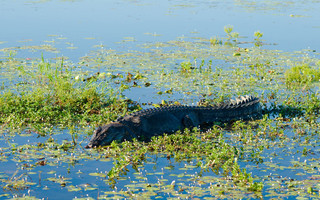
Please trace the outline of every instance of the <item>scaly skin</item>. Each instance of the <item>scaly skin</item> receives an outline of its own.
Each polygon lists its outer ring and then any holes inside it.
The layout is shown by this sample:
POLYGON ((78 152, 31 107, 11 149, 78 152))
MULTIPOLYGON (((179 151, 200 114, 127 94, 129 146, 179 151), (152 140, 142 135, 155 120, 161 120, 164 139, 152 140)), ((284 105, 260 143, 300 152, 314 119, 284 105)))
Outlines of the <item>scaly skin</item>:
POLYGON ((93 148, 93 147, 109 145, 114 140, 121 142, 127 140, 131 140, 135 138, 147 140, 154 136, 160 135, 164 133, 172 133, 178 130, 183 130, 187 128, 198 126, 205 123, 222 122, 228 122, 238 120, 248 120, 256 118, 261 115, 261 107, 258 98, 250 96, 243 96, 241 97, 230 101, 217 106, 170 106, 143 110, 118 118, 116 121, 96 129, 89 143, 85 148, 93 148))

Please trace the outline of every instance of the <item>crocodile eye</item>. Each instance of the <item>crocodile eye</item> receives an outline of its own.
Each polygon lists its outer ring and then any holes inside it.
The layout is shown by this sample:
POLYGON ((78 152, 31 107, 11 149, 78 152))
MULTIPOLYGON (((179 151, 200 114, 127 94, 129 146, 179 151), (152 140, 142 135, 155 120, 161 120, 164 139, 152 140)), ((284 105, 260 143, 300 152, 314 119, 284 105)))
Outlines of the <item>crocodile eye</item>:
POLYGON ((95 132, 97 133, 102 131, 102 127, 100 125, 96 130, 95 132))
POLYGON ((102 127, 99 127, 94 131, 93 136, 96 136, 102 132, 102 127))

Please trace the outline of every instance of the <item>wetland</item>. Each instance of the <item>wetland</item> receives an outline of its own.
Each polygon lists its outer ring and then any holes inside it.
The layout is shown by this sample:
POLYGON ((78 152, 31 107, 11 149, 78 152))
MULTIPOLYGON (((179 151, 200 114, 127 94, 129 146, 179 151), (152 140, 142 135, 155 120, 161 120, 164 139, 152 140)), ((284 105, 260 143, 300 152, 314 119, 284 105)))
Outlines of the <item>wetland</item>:
POLYGON ((320 73, 319 39, 320 30, 318 10, 320 1, 219 1, 215 0, 201 1, 108 1, 25 1, 21 2, 4 0, 0 2, 0 16, 3 20, 0 36, 0 199, 279 199, 301 199, 320 198, 319 123, 320 95, 319 87, 320 73), (263 118, 246 122, 237 121, 226 127, 217 123, 204 133, 197 128, 152 138, 150 142, 133 140, 93 149, 85 149, 94 130, 98 127, 138 110, 174 104, 195 105, 199 102, 217 104, 242 95, 252 95, 260 98, 263 114, 263 118))

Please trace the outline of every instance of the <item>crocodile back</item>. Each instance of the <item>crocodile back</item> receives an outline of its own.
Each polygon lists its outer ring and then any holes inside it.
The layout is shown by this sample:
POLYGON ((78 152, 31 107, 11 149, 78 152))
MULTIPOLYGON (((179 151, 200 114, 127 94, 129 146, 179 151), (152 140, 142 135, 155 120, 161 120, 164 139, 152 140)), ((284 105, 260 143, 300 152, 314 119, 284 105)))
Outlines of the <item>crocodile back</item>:
POLYGON ((221 122, 225 122, 233 120, 248 120, 254 118, 256 118, 261 115, 261 106, 259 100, 259 98, 251 96, 243 96, 218 105, 208 106, 195 106, 177 105, 146 109, 132 113, 123 117, 118 118, 116 122, 125 123, 131 123, 133 119, 137 118, 147 118, 162 113, 171 113, 177 115, 186 115, 191 112, 193 112, 197 114, 200 123, 219 121, 221 122))

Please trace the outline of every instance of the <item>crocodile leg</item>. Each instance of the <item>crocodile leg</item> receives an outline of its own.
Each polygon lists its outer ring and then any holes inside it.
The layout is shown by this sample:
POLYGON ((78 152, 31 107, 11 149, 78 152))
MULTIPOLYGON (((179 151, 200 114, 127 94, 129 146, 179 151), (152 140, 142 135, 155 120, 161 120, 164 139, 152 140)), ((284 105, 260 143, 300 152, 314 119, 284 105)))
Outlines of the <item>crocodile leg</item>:
POLYGON ((197 116, 193 113, 188 113, 190 114, 185 115, 182 120, 182 125, 183 123, 184 128, 190 128, 195 127, 199 125, 199 121, 197 116))

